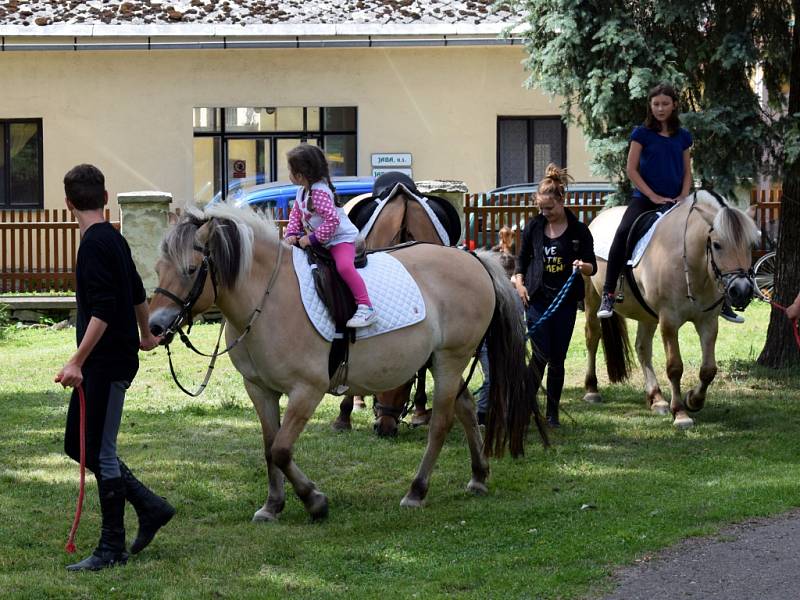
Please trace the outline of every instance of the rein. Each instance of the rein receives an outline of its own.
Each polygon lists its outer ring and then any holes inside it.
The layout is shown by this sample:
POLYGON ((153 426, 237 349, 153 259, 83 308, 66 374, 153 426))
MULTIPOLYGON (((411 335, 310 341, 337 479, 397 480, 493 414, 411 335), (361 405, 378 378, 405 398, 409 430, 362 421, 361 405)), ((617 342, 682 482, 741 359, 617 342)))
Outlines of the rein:
POLYGON ((271 275, 260 303, 252 312, 247 324, 240 335, 228 345, 223 351, 218 352, 226 321, 222 320, 218 337, 214 350, 210 355, 200 351, 192 344, 188 337, 192 323, 191 310, 199 298, 204 288, 207 275, 211 274, 215 303, 217 298, 217 285, 211 257, 207 247, 201 248, 195 247, 204 257, 192 288, 186 299, 182 299, 167 290, 159 287, 155 288, 155 293, 161 293, 175 302, 181 307, 181 311, 164 333, 165 337, 177 333, 183 344, 197 354, 211 359, 202 383, 194 392, 187 390, 178 380, 173 364, 169 343, 165 344, 171 373, 174 381, 181 391, 192 397, 197 397, 202 394, 210 379, 217 358, 231 351, 249 333, 257 319, 260 315, 276 281, 280 269, 283 250, 283 244, 278 239, 278 254, 275 266, 271 275), (181 328, 181 324, 188 316, 189 328, 185 334, 181 328))

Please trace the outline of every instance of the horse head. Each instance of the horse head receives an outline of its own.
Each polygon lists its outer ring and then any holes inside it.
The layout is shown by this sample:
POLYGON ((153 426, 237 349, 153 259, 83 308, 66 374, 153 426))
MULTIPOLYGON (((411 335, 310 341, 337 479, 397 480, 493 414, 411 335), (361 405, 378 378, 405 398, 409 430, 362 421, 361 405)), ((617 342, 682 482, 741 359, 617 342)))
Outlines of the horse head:
POLYGON ((733 307, 739 310, 745 309, 752 299, 756 288, 752 268, 752 250, 758 239, 758 228, 749 214, 727 204, 719 195, 701 190, 698 194, 699 199, 709 195, 716 204, 718 209, 710 226, 706 242, 706 252, 708 264, 712 275, 724 295, 733 307))
POLYGON ((161 245, 161 255, 156 265, 159 281, 150 304, 149 328, 154 335, 164 336, 164 343, 169 343, 181 326, 187 323, 191 326, 194 317, 206 311, 216 302, 220 288, 234 287, 241 274, 249 271, 252 258, 253 233, 251 228, 242 223, 220 216, 212 216, 189 210, 166 234, 161 245))

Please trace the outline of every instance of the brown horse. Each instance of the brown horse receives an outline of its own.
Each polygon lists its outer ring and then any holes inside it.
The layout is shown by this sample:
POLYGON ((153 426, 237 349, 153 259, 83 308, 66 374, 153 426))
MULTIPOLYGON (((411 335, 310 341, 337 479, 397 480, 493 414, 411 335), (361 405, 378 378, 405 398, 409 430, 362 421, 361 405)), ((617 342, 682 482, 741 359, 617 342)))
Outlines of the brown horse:
MULTIPOLYGON (((645 379, 646 403, 657 414, 673 413, 675 428, 686 429, 694 424, 687 411, 699 411, 704 405, 707 390, 717 372, 714 352, 721 304, 725 297, 734 307, 744 308, 753 296, 754 284, 751 263, 753 244, 757 241, 758 230, 751 217, 742 211, 729 206, 721 196, 700 189, 662 217, 643 256, 632 272, 644 302, 639 301, 626 281, 624 301, 615 304, 615 316, 600 321, 596 315, 605 276, 606 260, 598 259, 598 270, 586 287, 586 340, 588 351, 585 401, 599 403, 595 362, 598 344, 602 335, 610 381, 622 381, 628 374, 626 317, 638 321, 636 348, 645 379), (678 330, 688 321, 692 322, 699 335, 702 351, 699 383, 682 398, 681 385, 683 366, 678 343, 678 330), (667 361, 666 368, 672 391, 670 404, 664 399, 652 365, 652 338, 658 326, 661 331, 667 361)), ((602 211, 590 226, 597 248, 612 238, 625 209, 620 207, 602 211)))
MULTIPOLYGON (((396 173, 389 173, 376 180, 376 189, 384 184, 386 193, 361 200, 349 207, 349 214, 360 229, 370 226, 364 240, 367 249, 385 248, 412 241, 442 245, 444 240, 434 224, 429 213, 418 200, 420 196, 411 179, 396 173), (374 220, 370 220, 371 212, 380 207, 380 213, 374 220), (385 206, 379 206, 385 200, 385 206), (402 185, 395 190, 397 184, 402 185)), ((372 427, 378 436, 397 436, 399 423, 406 410, 412 389, 416 382, 416 390, 414 394, 414 411, 411 422, 413 426, 426 425, 430 419, 430 410, 427 409, 426 378, 427 368, 423 367, 414 378, 399 388, 376 394, 374 407, 375 419, 372 427)), ((426 201, 434 203, 438 213, 433 217, 442 216, 447 226, 444 234, 452 246, 460 237, 460 219, 455 211, 448 212, 447 200, 429 196, 426 201)), ((354 396, 345 396, 340 404, 339 413, 331 426, 338 431, 352 429, 351 415, 354 407, 354 396)))
MULTIPOLYGON (((254 514, 254 521, 274 521, 285 506, 284 477, 289 480, 313 520, 327 516, 328 500, 293 460, 293 446, 332 383, 327 369, 330 344, 316 330, 302 308, 300 290, 289 247, 282 241, 272 219, 245 208, 234 208, 222 203, 201 211, 189 211, 165 236, 157 267, 159 286, 150 306, 150 330, 168 343, 179 326, 216 303, 227 322, 226 336, 232 362, 242 376, 261 423, 269 485, 267 500, 254 514), (279 400, 284 393, 289 400, 281 420, 279 400)), ((435 387, 428 441, 420 466, 400 505, 419 508, 428 492, 430 476, 455 416, 463 426, 470 451, 472 476, 466 489, 479 495, 487 492, 488 463, 485 456, 502 453, 507 446, 514 457, 523 453, 532 407, 543 442, 546 438, 528 379, 519 375, 525 373, 525 332, 517 313, 515 297, 501 269, 458 249, 423 243, 395 251, 392 255, 403 264, 417 284, 425 304, 425 319, 413 325, 357 341, 351 348, 346 383, 356 394, 372 394, 402 386, 430 358, 435 387), (464 384, 463 370, 485 336, 492 356, 492 385, 486 435, 483 445, 471 394, 464 384)))

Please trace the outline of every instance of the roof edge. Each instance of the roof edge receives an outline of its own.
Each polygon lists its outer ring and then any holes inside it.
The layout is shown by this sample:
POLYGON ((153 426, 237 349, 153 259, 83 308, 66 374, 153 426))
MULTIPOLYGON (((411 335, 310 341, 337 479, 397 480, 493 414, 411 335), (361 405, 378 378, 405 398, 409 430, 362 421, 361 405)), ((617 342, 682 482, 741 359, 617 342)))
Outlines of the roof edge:
POLYGON ((231 24, 212 25, 198 24, 147 25, 65 24, 40 26, 0 25, 0 35, 7 38, 20 37, 30 38, 43 37, 123 38, 128 37, 171 37, 216 38, 257 37, 266 38, 292 36, 296 37, 379 36, 383 38, 425 36, 497 36, 511 27, 514 34, 523 32, 527 27, 509 22, 476 24, 447 23, 427 24, 382 24, 378 23, 306 24, 235 25, 231 24))

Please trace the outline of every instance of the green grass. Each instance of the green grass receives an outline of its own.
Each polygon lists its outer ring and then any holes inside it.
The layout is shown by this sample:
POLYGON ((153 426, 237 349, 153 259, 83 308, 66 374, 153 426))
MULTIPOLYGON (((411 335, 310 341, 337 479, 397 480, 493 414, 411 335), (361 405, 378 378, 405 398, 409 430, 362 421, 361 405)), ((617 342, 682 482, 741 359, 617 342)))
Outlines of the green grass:
MULTIPOLYGON (((493 460, 489 496, 478 499, 463 492, 469 477, 468 455, 461 429, 454 428, 435 469, 425 509, 408 510, 398 507, 422 454, 426 431, 403 428, 395 441, 375 438, 368 413, 355 413, 355 431, 338 435, 329 429, 339 401, 327 396, 296 447, 296 461, 330 498, 330 517, 321 524, 310 523, 300 501, 290 492, 279 524, 252 524, 249 520, 267 493, 259 423, 230 362, 222 358, 206 394, 197 400, 183 395, 171 383, 163 349, 144 356, 140 372, 128 395, 119 441, 119 453, 142 479, 176 504, 178 515, 149 548, 122 568, 94 574, 68 574, 63 567, 74 559, 63 551, 77 496, 78 468, 61 451, 68 394, 50 382, 74 346, 74 331, 14 330, 0 343, 5 367, 0 384, 0 518, 3 534, 0 549, 0 585, 4 598, 216 598, 351 597, 579 598, 608 589, 610 572, 688 536, 710 534, 729 522, 778 513, 800 504, 797 434, 800 417, 800 375, 767 371, 753 365, 767 331, 768 309, 761 305, 747 309, 745 325, 722 323, 717 352, 721 369, 692 431, 675 432, 668 418, 650 415, 644 406, 639 371, 628 385, 603 386, 605 404, 593 407, 582 402, 584 351, 580 316, 568 364, 562 427, 549 451, 543 451, 532 435, 525 458, 493 460)), ((96 488, 91 481, 77 541, 80 559, 92 550, 100 528, 96 488)), ((700 359, 696 336, 689 326, 681 333, 687 383, 694 384, 700 359)), ((180 348, 177 359, 183 379, 199 381, 206 363, 180 348)), ((199 325, 194 336, 208 349, 217 328, 199 325)), ((135 514, 127 512, 129 535, 135 533, 135 514)), ((655 364, 663 372, 663 355, 658 351, 655 364)))

